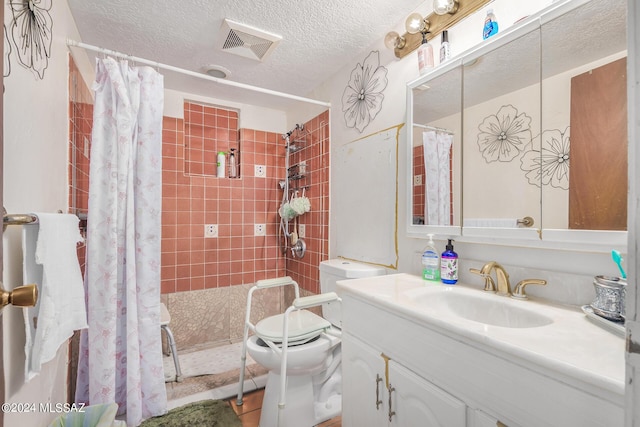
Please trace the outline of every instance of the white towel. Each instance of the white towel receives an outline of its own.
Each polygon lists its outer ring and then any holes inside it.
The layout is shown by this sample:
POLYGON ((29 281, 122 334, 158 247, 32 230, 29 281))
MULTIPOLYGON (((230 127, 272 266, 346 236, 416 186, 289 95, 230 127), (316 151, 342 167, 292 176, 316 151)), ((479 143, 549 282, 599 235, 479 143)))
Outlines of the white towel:
POLYGON ((78 261, 76 245, 83 240, 79 230, 79 221, 76 215, 37 213, 38 223, 23 226, 23 275, 24 283, 37 283, 39 292, 36 307, 28 307, 23 310, 25 321, 26 337, 25 354, 26 358, 25 369, 25 381, 29 380, 39 373, 42 365, 54 358, 59 347, 69 339, 75 330, 86 328, 87 324, 84 289, 82 277, 78 261))

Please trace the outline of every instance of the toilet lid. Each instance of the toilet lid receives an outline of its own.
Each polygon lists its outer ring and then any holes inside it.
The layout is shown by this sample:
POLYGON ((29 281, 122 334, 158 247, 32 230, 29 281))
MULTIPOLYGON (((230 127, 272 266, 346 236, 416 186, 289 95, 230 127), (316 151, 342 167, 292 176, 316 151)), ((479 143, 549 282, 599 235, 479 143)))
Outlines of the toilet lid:
MULTIPOLYGON (((307 310, 297 310, 289 314, 288 331, 288 342, 290 345, 300 341, 308 340, 318 335, 331 327, 331 323, 325 319, 307 310)), ((264 340, 268 340, 279 343, 283 341, 283 324, 284 314, 277 315, 268 317, 258 322, 255 327, 257 335, 264 340)))

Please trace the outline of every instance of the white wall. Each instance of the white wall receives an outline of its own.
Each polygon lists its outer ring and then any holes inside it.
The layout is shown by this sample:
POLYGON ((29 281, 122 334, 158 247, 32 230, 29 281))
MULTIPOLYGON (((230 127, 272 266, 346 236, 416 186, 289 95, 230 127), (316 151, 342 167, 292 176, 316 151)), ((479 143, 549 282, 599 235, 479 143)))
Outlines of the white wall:
MULTIPOLYGON (((49 212, 66 211, 68 203, 68 183, 67 179, 68 157, 68 50, 65 43, 67 37, 78 38, 77 31, 65 2, 55 1, 50 11, 53 22, 53 39, 49 61, 43 80, 36 79, 33 73, 19 64, 14 51, 11 55, 11 74, 4 79, 4 205, 9 213, 49 212)), ((68 351, 66 345, 60 348, 55 359, 45 365, 39 375, 24 385, 24 323, 21 309, 8 307, 3 311, 5 384, 6 401, 19 403, 66 402, 68 351)), ((21 226, 10 226, 4 235, 4 265, 3 284, 10 289, 22 284, 21 226)), ((47 425, 57 414, 36 412, 27 414, 5 414, 5 425, 40 426, 47 425)), ((5 22, 9 28, 11 10, 5 1, 5 22)), ((86 68, 88 63, 86 57, 79 61, 79 66, 86 68)))
MULTIPOLYGON (((547 249, 520 247, 487 243, 458 243, 454 246, 460 257, 460 280, 479 286, 483 284, 467 271, 471 267, 478 267, 490 260, 496 260, 508 268, 513 284, 524 278, 540 278, 549 280, 549 286, 530 289, 531 294, 565 303, 582 304, 590 302, 593 294, 592 277, 596 274, 616 274, 618 270, 604 251, 547 249)), ((328 99, 331 103, 331 139, 332 169, 340 162, 335 160, 341 146, 362 137, 401 123, 406 123, 406 83, 418 77, 417 57, 415 52, 400 60, 396 59, 380 40, 369 49, 380 51, 380 64, 388 69, 388 84, 385 90, 382 110, 361 135, 356 129, 346 127, 343 115, 341 98, 352 69, 366 57, 366 52, 329 79, 308 96, 319 99, 328 99)), ((493 8, 502 32, 518 19, 536 12, 551 4, 551 0, 528 1, 524 0, 496 0, 450 29, 449 36, 453 56, 482 42, 482 27, 487 8, 493 8)), ((398 271, 420 274, 420 255, 427 242, 422 239, 406 237, 406 223, 407 187, 404 176, 410 164, 406 156, 406 141, 401 141, 399 153, 398 212, 398 246, 399 256, 398 271)), ((335 238, 336 229, 345 229, 339 225, 346 215, 368 215, 375 216, 375 212, 347 212, 338 204, 332 203, 330 230, 330 257, 342 256, 353 257, 353 250, 347 254, 335 238)), ((395 194, 381 194, 377 188, 363 188, 369 197, 375 198, 382 203, 395 203, 395 194)), ((334 180, 336 173, 332 170, 331 193, 332 202, 341 198, 335 196, 341 192, 341 183, 334 180)), ((359 259, 366 260, 369 249, 365 244, 356 250, 359 259)), ((416 10, 424 15, 430 12, 430 2, 426 2, 416 10)), ((394 26, 390 24, 389 29, 402 33, 403 22, 394 26)), ((432 42, 435 54, 439 51, 440 42, 437 38, 432 42)), ((436 242, 443 251, 445 242, 441 240, 436 242)), ((379 223, 378 227, 389 227, 393 224, 379 223)))

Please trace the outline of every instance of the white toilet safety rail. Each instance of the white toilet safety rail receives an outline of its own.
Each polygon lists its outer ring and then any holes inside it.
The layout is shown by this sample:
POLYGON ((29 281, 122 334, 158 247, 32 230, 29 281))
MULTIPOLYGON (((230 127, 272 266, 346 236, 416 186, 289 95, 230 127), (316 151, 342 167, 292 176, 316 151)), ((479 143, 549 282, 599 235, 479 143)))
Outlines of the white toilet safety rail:
POLYGON ((246 361, 247 343, 249 335, 249 331, 256 333, 255 325, 250 322, 250 315, 253 292, 260 289, 289 285, 294 286, 295 298, 291 306, 286 309, 283 318, 283 330, 281 347, 279 347, 271 340, 260 337, 277 355, 281 357, 280 383, 280 393, 278 405, 278 425, 281 425, 281 414, 285 407, 287 352, 289 335, 288 330, 289 316, 291 312, 316 306, 333 301, 342 301, 335 292, 331 292, 303 297, 299 297, 299 284, 288 276, 284 277, 257 281, 255 286, 250 289, 248 295, 241 358, 241 364, 239 384, 239 390, 236 403, 240 407, 243 403, 243 391, 246 361))

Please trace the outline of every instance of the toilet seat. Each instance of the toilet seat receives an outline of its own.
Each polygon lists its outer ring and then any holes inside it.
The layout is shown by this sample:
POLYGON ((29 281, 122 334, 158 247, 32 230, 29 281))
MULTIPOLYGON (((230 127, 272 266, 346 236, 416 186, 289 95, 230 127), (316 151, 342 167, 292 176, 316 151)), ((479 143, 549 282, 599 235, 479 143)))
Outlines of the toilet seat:
MULTIPOLYGON (((307 310, 298 310, 289 314, 288 331, 288 346, 293 346, 302 344, 320 335, 331 327, 331 323, 325 319, 307 310)), ((268 317, 258 322, 255 327, 256 335, 264 340, 272 341, 276 346, 280 347, 283 340, 283 325, 285 313, 268 317)))

